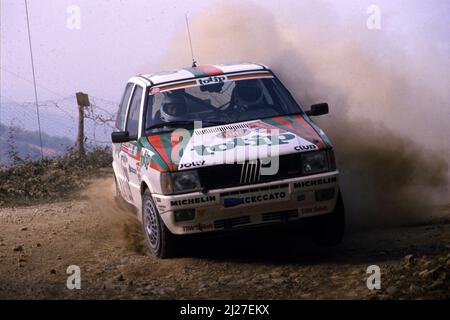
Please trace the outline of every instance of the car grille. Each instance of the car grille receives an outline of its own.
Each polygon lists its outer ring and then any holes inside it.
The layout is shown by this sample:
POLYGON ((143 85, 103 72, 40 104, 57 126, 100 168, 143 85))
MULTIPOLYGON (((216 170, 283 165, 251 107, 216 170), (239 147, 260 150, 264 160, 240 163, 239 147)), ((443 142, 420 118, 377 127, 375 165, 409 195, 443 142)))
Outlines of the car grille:
POLYGON ((279 157, 279 165, 278 172, 273 175, 267 175, 261 174, 261 168, 269 165, 262 164, 260 160, 250 161, 245 161, 244 163, 230 164, 225 164, 206 167, 198 169, 198 172, 202 187, 208 190, 253 184, 265 182, 276 181, 282 179, 291 178, 301 176, 301 154, 290 154, 279 157))
POLYGON ((244 216, 240 217, 227 219, 219 220, 214 221, 214 226, 216 229, 220 229, 224 228, 226 229, 231 228, 235 226, 246 224, 250 223, 250 216, 244 216))
POLYGON ((266 213, 262 214, 262 221, 289 221, 287 220, 298 218, 298 211, 296 210, 291 210, 287 211, 270 213, 266 213))
MULTIPOLYGON (((271 222, 282 221, 286 222, 290 220, 298 218, 298 210, 289 210, 287 211, 267 213, 263 213, 261 216, 263 222, 271 222)), ((249 216, 242 216, 240 217, 233 218, 218 220, 214 221, 214 229, 229 229, 237 226, 249 224, 251 221, 249 216)))

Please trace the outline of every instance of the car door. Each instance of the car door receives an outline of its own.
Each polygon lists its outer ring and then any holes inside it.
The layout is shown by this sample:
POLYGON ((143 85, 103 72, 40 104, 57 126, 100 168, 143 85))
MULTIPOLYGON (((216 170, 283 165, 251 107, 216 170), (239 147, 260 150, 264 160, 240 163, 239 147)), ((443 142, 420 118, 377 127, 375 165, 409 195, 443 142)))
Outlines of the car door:
POLYGON ((130 138, 129 142, 122 144, 121 150, 122 162, 122 167, 124 179, 124 186, 126 189, 126 200, 138 207, 140 199, 140 148, 138 145, 137 141, 140 135, 139 132, 139 123, 142 105, 144 100, 144 89, 140 84, 135 84, 129 104, 125 125, 125 131, 128 131, 130 138))
MULTIPOLYGON (((122 150, 123 143, 114 143, 112 147, 113 147, 113 162, 116 179, 121 196, 126 200, 129 201, 130 197, 129 196, 130 192, 127 190, 129 189, 128 184, 124 170, 125 164, 127 160, 126 156, 122 150)), ((126 117, 131 97, 134 87, 134 83, 128 83, 125 88, 124 93, 122 97, 116 119, 115 130, 120 131, 124 131, 126 123, 126 117)))

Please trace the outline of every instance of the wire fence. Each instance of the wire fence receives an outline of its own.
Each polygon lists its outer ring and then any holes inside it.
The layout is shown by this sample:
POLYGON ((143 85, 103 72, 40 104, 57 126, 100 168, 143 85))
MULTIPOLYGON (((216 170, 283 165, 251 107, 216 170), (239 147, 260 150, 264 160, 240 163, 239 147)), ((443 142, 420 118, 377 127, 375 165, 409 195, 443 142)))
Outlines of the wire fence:
POLYGON ((109 137, 114 121, 114 113, 118 106, 114 102, 91 95, 91 102, 89 106, 83 104, 83 113, 79 114, 81 110, 74 95, 67 96, 37 81, 33 51, 33 33, 30 26, 30 19, 28 1, 24 0, 29 53, 31 65, 31 74, 29 78, 0 65, 0 166, 11 159, 32 158, 47 158, 64 153, 73 147, 76 141, 79 146, 80 155, 84 155, 84 144, 87 148, 109 144, 109 137), (8 74, 13 80, 15 87, 23 89, 22 83, 32 86, 34 95, 34 102, 19 102, 15 99, 4 95, 2 91, 1 81, 3 80, 3 73, 8 74), (50 95, 52 99, 45 100, 41 97, 50 95), (77 134, 82 131, 84 140, 77 134), (82 116, 84 121, 79 121, 82 116))
MULTIPOLYGON (((78 106, 75 94, 71 95, 63 94, 37 81, 36 86, 41 96, 46 98, 38 101, 38 107, 40 115, 40 128, 38 124, 35 101, 24 102, 0 92, 0 163, 8 162, 10 148, 15 148, 19 156, 23 158, 38 158, 40 154, 39 130, 41 131, 44 158, 63 154, 75 146, 78 132, 78 106)), ((87 148, 101 147, 110 145, 110 134, 112 130, 118 105, 116 102, 89 94, 90 105, 84 109, 84 130, 85 144, 87 148)), ((34 86, 34 81, 16 72, 0 66, 0 72, 7 74, 18 87, 34 86)))
MULTIPOLYGON (((40 154, 38 136, 38 128, 34 102, 17 102, 9 97, 1 96, 0 115, 0 163, 7 163, 9 158, 9 152, 12 147, 21 158, 38 158, 40 154)), ((51 100, 44 100, 39 102, 43 149, 44 157, 51 157, 63 154, 75 147, 78 130, 78 108, 75 95, 51 100)), ((87 149, 107 146, 111 143, 110 136, 115 119, 115 113, 117 109, 117 104, 111 101, 90 95, 90 105, 84 109, 84 130, 85 144, 87 149)))

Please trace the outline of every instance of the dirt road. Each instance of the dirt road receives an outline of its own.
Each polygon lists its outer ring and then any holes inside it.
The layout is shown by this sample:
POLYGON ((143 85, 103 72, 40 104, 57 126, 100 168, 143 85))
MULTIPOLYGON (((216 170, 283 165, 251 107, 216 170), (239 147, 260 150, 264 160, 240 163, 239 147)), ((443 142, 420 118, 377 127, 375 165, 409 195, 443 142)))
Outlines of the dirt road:
POLYGON ((445 223, 423 226, 371 231, 348 234, 343 244, 333 249, 321 249, 312 245, 307 238, 279 231, 244 234, 236 238, 200 239, 190 242, 192 249, 184 257, 162 261, 148 256, 140 226, 129 211, 117 205, 111 197, 111 179, 95 180, 89 190, 64 201, 25 207, 0 209, 0 299, 26 298, 71 298, 158 299, 165 298, 188 299, 192 298, 295 299, 329 299, 450 298, 450 224, 445 223), (66 286, 67 275, 66 270, 69 265, 78 265, 81 270, 81 290, 69 290, 66 286), (381 290, 369 290, 366 285, 368 265, 378 265, 381 269, 381 290))

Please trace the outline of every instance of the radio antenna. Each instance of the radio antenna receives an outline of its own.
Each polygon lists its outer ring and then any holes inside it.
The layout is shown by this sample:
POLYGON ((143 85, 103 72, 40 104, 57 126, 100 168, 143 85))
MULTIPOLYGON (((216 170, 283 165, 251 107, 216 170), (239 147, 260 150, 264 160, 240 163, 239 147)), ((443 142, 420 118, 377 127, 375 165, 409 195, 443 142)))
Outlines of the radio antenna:
POLYGON ((187 12, 185 15, 186 24, 188 35, 192 60, 192 67, 197 67, 196 61, 195 61, 193 48, 192 43, 190 31, 188 17, 187 12))

